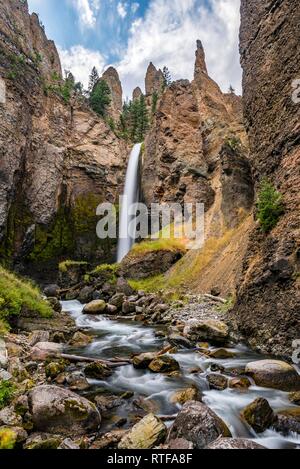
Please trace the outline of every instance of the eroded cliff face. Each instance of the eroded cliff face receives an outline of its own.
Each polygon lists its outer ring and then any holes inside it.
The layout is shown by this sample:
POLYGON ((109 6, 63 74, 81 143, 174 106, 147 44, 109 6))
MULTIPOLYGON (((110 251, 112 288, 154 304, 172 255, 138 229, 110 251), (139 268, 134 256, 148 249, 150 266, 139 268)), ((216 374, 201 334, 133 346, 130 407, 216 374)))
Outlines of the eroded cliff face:
POLYGON ((285 207, 285 212, 278 224, 269 235, 262 234, 258 227, 251 233, 251 240, 245 260, 243 280, 239 290, 238 304, 234 312, 239 328, 252 345, 273 353, 283 354, 291 357, 293 340, 300 338, 300 281, 299 277, 300 263, 300 140, 300 105, 292 101, 292 81, 299 78, 299 27, 300 15, 298 2, 287 0, 262 2, 258 0, 242 0, 241 57, 244 74, 243 87, 246 125, 250 141, 251 159, 257 186, 263 177, 268 177, 283 195, 285 207))
POLYGON ((43 269, 43 265, 64 257, 85 258, 98 262, 112 258, 114 247, 97 240, 95 211, 98 204, 104 201, 116 201, 123 185, 127 154, 126 144, 114 135, 104 121, 100 119, 84 105, 72 100, 68 104, 49 89, 50 82, 61 80, 61 70, 59 58, 53 42, 48 41, 36 15, 29 16, 27 3, 14 0, 4 0, 0 6, 0 75, 6 84, 6 102, 0 106, 0 229, 1 257, 26 266, 35 264, 43 269))
POLYGON ((111 91, 111 102, 109 107, 107 110, 107 114, 112 117, 115 122, 117 122, 119 118, 122 111, 123 105, 123 94, 122 85, 119 76, 118 71, 114 67, 110 67, 103 73, 102 77, 107 83, 111 91))

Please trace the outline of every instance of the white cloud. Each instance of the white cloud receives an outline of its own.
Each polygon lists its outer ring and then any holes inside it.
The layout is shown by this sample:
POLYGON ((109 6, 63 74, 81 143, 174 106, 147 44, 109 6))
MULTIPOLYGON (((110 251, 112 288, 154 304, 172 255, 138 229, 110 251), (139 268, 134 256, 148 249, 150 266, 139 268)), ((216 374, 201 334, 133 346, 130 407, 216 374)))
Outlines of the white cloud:
POLYGON ((86 89, 88 86, 89 76, 91 71, 94 66, 96 67, 100 75, 103 73, 105 66, 105 60, 101 53, 87 49, 80 45, 76 45, 67 50, 61 49, 63 48, 58 48, 59 54, 61 59, 62 65, 63 70, 67 70, 72 72, 76 80, 82 82, 86 89))
POLYGON ((136 20, 132 25, 128 46, 124 58, 116 65, 120 72, 126 95, 130 95, 133 88, 138 85, 143 86, 145 73, 148 63, 152 61, 159 67, 168 66, 174 79, 185 78, 192 79, 194 67, 196 40, 201 39, 205 49, 208 68, 210 76, 226 91, 231 83, 238 92, 241 92, 241 70, 239 62, 238 41, 238 35, 240 20, 239 9, 241 0, 210 0, 210 9, 206 8, 205 3, 201 0, 152 0, 149 8, 144 19, 136 20))
POLYGON ((127 16, 127 11, 126 9, 127 5, 121 2, 120 1, 117 5, 117 11, 119 16, 123 19, 127 16))
POLYGON ((72 0, 73 4, 78 12, 79 19, 81 26, 90 28, 94 28, 96 26, 97 18, 97 14, 100 8, 100 0, 72 0))

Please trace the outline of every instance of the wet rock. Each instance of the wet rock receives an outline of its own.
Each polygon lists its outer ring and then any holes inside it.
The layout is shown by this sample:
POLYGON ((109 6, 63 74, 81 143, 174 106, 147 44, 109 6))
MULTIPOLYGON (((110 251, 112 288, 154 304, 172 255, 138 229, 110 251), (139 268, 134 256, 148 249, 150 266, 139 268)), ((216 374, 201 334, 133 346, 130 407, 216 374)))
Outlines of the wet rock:
POLYGON ((58 313, 61 313, 62 309, 61 303, 60 302, 57 298, 53 297, 51 297, 47 299, 47 301, 51 306, 54 311, 58 313))
POLYGON ((101 414, 101 415, 105 414, 108 411, 118 407, 122 405, 122 399, 116 396, 100 395, 99 395, 94 398, 95 403, 101 414))
POLYGON ((0 425, 9 426, 15 426, 17 427, 22 425, 22 418, 15 411, 13 407, 4 407, 0 412, 0 425))
POLYGON ((84 391, 90 388, 90 386, 85 376, 82 372, 78 371, 77 371, 70 374, 66 377, 66 381, 68 385, 72 391, 84 391))
POLYGON ((72 338, 69 342, 69 345, 73 347, 85 347, 89 345, 93 341, 92 337, 79 331, 75 333, 72 338))
POLYGON ((296 393, 291 393, 289 394, 289 398, 290 402, 291 402, 296 405, 300 406, 300 392, 294 392, 296 393))
POLYGON ((137 369, 147 369, 152 361, 156 358, 157 354, 155 353, 150 353, 145 353, 134 357, 133 360, 133 366, 137 369))
POLYGON ((149 368, 152 372, 157 373, 169 373, 179 371, 180 369, 179 363, 173 358, 172 357, 167 355, 162 355, 164 356, 157 357, 150 363, 149 368))
POLYGON ((84 368, 84 372, 86 376, 86 377, 90 379, 101 380, 110 376, 111 376, 112 372, 112 371, 109 367, 98 362, 94 362, 89 364, 84 368))
POLYGON ((218 374, 211 374, 207 376, 207 380, 211 389, 221 391, 225 390, 228 386, 228 378, 222 375, 218 374))
POLYGON ((212 363, 210 367, 210 369, 213 373, 217 372, 221 373, 225 372, 225 367, 223 367, 223 366, 216 363, 212 363))
POLYGON ((70 391, 54 386, 49 386, 45 385, 34 388, 29 394, 29 404, 35 431, 44 431, 53 434, 57 433, 68 436, 77 435, 81 435, 98 430, 101 423, 101 416, 95 405, 90 402, 86 399, 77 395, 70 391))
POLYGON ((92 450, 96 450, 107 449, 105 450, 113 449, 117 449, 118 445, 122 439, 129 432, 125 430, 117 430, 108 433, 99 438, 94 441, 90 448, 92 450))
POLYGON ((237 355, 236 354, 225 349, 219 349, 217 350, 211 351, 209 355, 210 355, 211 358, 218 359, 228 359, 233 358, 237 355))
POLYGON ((78 301, 79 301, 83 304, 88 303, 94 300, 93 295, 95 288, 96 287, 90 286, 85 286, 80 292, 78 297, 78 301))
POLYGON ((61 436, 48 434, 46 433, 34 433, 28 438, 24 446, 24 449, 29 450, 51 450, 58 449, 58 448, 61 444, 63 439, 61 436))
POLYGON ((153 414, 149 414, 132 428, 122 439, 118 446, 119 449, 135 450, 140 449, 149 449, 153 448, 158 445, 164 441, 167 435, 167 429, 163 422, 153 414))
POLYGON ((266 448, 253 441, 244 439, 221 438, 220 438, 214 442, 207 447, 206 449, 213 450, 259 450, 266 449, 266 448))
POLYGON ((64 440, 58 448, 60 450, 79 450, 81 449, 79 445, 69 438, 68 438, 64 440))
POLYGON ((173 346, 184 349, 191 349, 193 346, 191 342, 186 338, 180 335, 176 334, 173 334, 168 337, 168 342, 173 346))
POLYGON ((116 306, 109 304, 107 306, 106 314, 111 315, 117 315, 118 311, 118 308, 116 306))
POLYGON ((52 362, 48 363, 45 367, 45 371, 46 377, 54 380, 59 375, 65 371, 66 367, 66 365, 64 361, 61 361, 57 362, 52 362))
POLYGON ((275 415, 267 400, 266 399, 258 398, 252 403, 243 410, 240 416, 254 429, 256 433, 262 433, 269 428, 270 428, 276 419, 275 415))
POLYGON ((246 374, 252 377, 258 386, 280 390, 289 392, 294 391, 300 391, 300 377, 294 368, 286 362, 274 360, 264 360, 250 363, 246 367, 246 374))
POLYGON ((191 401, 185 404, 183 408, 178 415, 170 431, 168 441, 179 438, 183 438, 193 443, 196 449, 202 449, 206 447, 220 436, 227 437, 231 437, 231 433, 225 423, 210 409, 203 403, 191 401))
POLYGON ((100 314, 105 312, 107 306, 104 300, 95 300, 84 306, 83 313, 92 315, 95 314, 100 314))
POLYGON ((213 343, 222 344, 226 343, 229 337, 229 331, 228 326, 224 323, 220 321, 212 320, 204 320, 200 321, 192 319, 187 324, 184 330, 184 336, 193 342, 202 341, 208 341, 213 343))
POLYGON ((191 442, 183 438, 180 438, 176 439, 170 440, 168 444, 163 447, 164 449, 177 450, 190 450, 194 449, 194 444, 191 442))
POLYGON ((229 383, 229 387, 232 389, 241 390, 247 390, 251 385, 251 383, 249 379, 245 377, 240 377, 242 378, 236 378, 230 379, 229 383))
POLYGON ((175 392, 171 397, 170 401, 175 404, 178 404, 183 405, 188 402, 191 401, 201 401, 202 399, 201 393, 199 389, 195 386, 192 386, 192 387, 175 392))
POLYGON ((31 334, 30 335, 29 340, 29 344, 30 346, 34 346, 39 343, 42 342, 49 342, 50 336, 50 335, 49 331, 35 331, 31 334))
POLYGON ((284 436, 286 437, 291 435, 293 433, 300 434, 300 421, 292 417, 285 415, 279 414, 273 424, 273 428, 284 436))
POLYGON ((31 359, 35 361, 43 361, 47 360, 47 359, 55 356, 60 353, 62 353, 64 349, 63 345, 55 343, 49 342, 39 342, 32 348, 31 355, 31 359))
POLYGON ((136 309, 135 310, 136 306, 134 302, 125 301, 122 306, 122 313, 125 315, 130 315, 131 313, 135 313, 136 309))
POLYGON ((142 397, 138 397, 137 399, 134 399, 132 403, 133 405, 136 409, 144 411, 146 414, 159 412, 159 406, 157 402, 149 399, 146 399, 142 397))
POLYGON ((45 296, 50 298, 52 297, 56 297, 56 299, 59 295, 60 288, 59 286, 55 284, 50 284, 52 285, 49 285, 44 288, 44 292, 45 296))
POLYGON ((282 410, 281 409, 278 413, 279 415, 283 415, 290 418, 297 420, 300 424, 300 409, 298 408, 290 408, 282 410))

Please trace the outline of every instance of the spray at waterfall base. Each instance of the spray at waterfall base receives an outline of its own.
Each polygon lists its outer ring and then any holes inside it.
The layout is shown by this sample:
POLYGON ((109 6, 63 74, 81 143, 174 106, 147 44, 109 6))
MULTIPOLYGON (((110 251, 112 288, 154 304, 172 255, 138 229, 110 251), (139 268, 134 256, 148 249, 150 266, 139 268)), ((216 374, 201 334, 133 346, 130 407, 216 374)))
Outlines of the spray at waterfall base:
POLYGON ((193 250, 202 248, 204 244, 204 231, 205 218, 204 204, 197 203, 177 204, 153 204, 149 207, 142 203, 129 204, 126 195, 120 198, 120 203, 122 216, 120 220, 120 224, 118 229, 117 214, 117 209, 115 205, 108 203, 100 204, 97 209, 97 214, 100 218, 96 228, 97 236, 101 239, 119 239, 118 254, 118 263, 128 254, 135 241, 145 239, 156 240, 160 239, 169 240, 175 239, 183 241, 188 249, 193 250))

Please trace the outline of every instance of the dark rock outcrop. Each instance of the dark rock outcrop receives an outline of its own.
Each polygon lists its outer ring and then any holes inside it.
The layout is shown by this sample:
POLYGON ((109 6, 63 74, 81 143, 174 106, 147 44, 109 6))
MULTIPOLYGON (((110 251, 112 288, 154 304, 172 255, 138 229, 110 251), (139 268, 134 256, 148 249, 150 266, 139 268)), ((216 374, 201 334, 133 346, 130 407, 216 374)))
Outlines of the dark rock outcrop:
POLYGON ((277 188, 283 196, 285 211, 277 226, 267 236, 258 228, 253 231, 244 264, 244 273, 238 294, 238 302, 233 314, 239 328, 251 345, 264 351, 291 357, 293 341, 299 338, 300 326, 300 281, 299 277, 300 261, 300 234, 299 229, 300 207, 300 174, 299 170, 300 158, 300 134, 299 105, 292 100, 292 82, 299 77, 299 25, 300 17, 298 2, 286 0, 262 2, 258 0, 242 0, 241 5, 241 14, 242 18, 240 51, 244 75, 243 79, 245 120, 250 142, 250 153, 257 189, 261 179, 267 177, 277 188), (288 274, 285 266, 283 276, 280 270, 272 268, 281 258, 289 262, 288 274))

